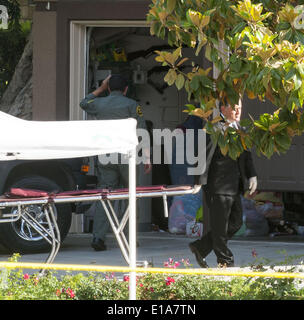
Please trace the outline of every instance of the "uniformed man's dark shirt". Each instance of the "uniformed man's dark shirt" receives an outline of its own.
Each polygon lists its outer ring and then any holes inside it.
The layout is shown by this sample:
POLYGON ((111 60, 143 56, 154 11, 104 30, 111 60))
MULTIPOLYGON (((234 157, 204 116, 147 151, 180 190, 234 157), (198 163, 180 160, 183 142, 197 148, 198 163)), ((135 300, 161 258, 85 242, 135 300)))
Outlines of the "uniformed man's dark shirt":
POLYGON ((104 97, 96 97, 93 93, 89 94, 80 102, 80 107, 89 114, 94 116, 98 120, 111 120, 120 119, 135 118, 137 121, 137 128, 146 128, 145 120, 142 114, 141 108, 136 101, 125 96, 123 94, 121 91, 112 91, 108 96, 104 97))

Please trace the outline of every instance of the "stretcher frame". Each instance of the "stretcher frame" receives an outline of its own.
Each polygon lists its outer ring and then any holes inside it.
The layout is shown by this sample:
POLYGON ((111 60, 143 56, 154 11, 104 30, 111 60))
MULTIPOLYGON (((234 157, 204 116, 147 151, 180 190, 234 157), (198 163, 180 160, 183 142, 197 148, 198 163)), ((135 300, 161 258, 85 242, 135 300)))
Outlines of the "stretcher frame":
MULTIPOLYGON (((5 197, 0 198, 0 223, 6 223, 15 222, 21 218, 27 223, 45 239, 50 244, 51 249, 45 263, 52 263, 54 260, 60 248, 61 242, 60 233, 56 219, 54 207, 57 204, 68 203, 93 202, 100 201, 106 213, 108 219, 125 261, 130 265, 130 249, 129 244, 123 232, 130 215, 129 204, 127 207, 121 219, 119 220, 112 204, 113 201, 125 200, 129 199, 129 189, 115 189, 117 190, 101 189, 69 191, 58 193, 49 193, 37 190, 37 194, 41 193, 42 197, 29 197, 27 194, 28 189, 14 189, 23 193, 23 197, 17 196, 12 192, 5 197), (31 205, 39 205, 43 208, 47 223, 45 227, 31 215, 27 212, 26 208, 31 205), (17 207, 16 211, 9 213, 1 213, 2 210, 10 207, 17 207)), ((136 187, 136 199, 162 197, 164 206, 164 215, 168 218, 168 212, 167 197, 198 193, 202 186, 198 185, 192 186, 186 185, 184 186, 162 186, 136 187)))

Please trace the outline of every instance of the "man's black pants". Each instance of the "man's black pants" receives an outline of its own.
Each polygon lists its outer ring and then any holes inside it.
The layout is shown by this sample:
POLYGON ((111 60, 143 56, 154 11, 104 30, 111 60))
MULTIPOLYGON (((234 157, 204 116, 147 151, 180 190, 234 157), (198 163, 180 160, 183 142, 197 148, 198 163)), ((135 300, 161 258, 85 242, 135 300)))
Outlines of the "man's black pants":
POLYGON ((242 208, 240 194, 232 195, 213 194, 209 193, 204 190, 206 204, 209 209, 210 231, 194 243, 199 250, 203 257, 205 257, 213 250, 217 257, 217 262, 221 264, 225 264, 228 266, 234 263, 234 258, 232 253, 227 246, 228 239, 229 239, 241 228, 243 221, 242 208))

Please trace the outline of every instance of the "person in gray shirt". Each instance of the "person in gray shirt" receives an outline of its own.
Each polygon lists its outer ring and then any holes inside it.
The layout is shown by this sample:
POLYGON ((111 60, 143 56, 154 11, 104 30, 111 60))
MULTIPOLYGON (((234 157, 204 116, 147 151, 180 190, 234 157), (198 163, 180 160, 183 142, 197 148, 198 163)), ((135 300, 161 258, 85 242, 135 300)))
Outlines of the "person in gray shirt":
MULTIPOLYGON (((126 97, 128 86, 127 80, 123 76, 116 74, 106 78, 102 83, 100 87, 93 92, 87 95, 80 103, 80 107, 89 114, 98 120, 109 120, 133 118, 137 119, 137 128, 146 129, 145 120, 141 108, 135 100, 126 97), (110 94, 104 97, 99 97, 100 93, 108 91, 110 94)), ((128 165, 123 162, 103 164, 99 160, 97 166, 98 188, 110 188, 112 189, 128 187, 128 165)), ((105 238, 110 226, 107 216, 100 202, 95 203, 95 211, 93 225, 93 239, 91 246, 97 251, 103 251, 107 249, 105 243, 105 238)), ((149 151, 143 150, 146 158, 145 165, 145 174, 150 173, 151 168, 149 151)), ((113 205, 118 205, 118 215, 121 217, 127 204, 120 201, 113 205)))

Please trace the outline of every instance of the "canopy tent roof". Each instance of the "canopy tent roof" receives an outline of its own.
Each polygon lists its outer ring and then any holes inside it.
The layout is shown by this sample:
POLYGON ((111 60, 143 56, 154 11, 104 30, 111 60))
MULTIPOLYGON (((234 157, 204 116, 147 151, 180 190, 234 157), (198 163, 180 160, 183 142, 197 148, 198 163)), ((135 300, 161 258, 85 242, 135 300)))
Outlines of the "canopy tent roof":
POLYGON ((14 117, 3 112, 0 112, 0 160, 14 160, 18 159, 33 160, 71 158, 90 156, 116 152, 125 153, 135 148, 138 143, 136 132, 136 120, 132 118, 121 120, 94 120, 72 121, 32 121, 24 120, 14 117))

